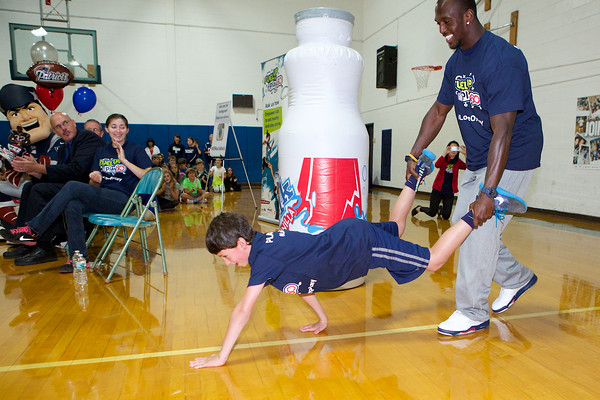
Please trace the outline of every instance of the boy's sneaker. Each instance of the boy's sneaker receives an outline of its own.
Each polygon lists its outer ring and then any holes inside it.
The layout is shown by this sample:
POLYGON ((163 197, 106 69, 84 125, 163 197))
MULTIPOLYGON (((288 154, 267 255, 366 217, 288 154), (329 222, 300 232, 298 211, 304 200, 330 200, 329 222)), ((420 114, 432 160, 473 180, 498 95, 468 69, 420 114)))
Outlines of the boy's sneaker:
POLYGON ((16 244, 21 244, 29 246, 33 246, 37 244, 37 239, 38 235, 31 230, 29 226, 23 226, 8 230, 4 229, 0 231, 0 235, 2 235, 8 242, 16 244))
POLYGON ((489 328, 489 319, 485 321, 479 321, 473 320, 461 313, 463 312, 456 310, 449 318, 438 325, 438 333, 449 336, 463 335, 475 332, 479 330, 489 328))
POLYGON ((501 313, 505 311, 514 304, 519 297, 529 289, 534 286, 538 279, 534 273, 532 278, 525 284, 518 288, 512 289, 501 288, 499 295, 493 303, 491 308, 494 313, 501 313))
MULTIPOLYGON (((506 214, 524 214, 527 210, 527 206, 523 199, 499 187, 496 188, 497 194, 494 200, 494 214, 498 219, 502 220, 506 214)), ((480 185, 480 190, 484 186, 480 185)))
POLYGON ((434 168, 433 162, 436 157, 432 152, 427 149, 424 149, 416 164, 415 169, 419 176, 419 182, 421 182, 425 177, 433 172, 434 168))

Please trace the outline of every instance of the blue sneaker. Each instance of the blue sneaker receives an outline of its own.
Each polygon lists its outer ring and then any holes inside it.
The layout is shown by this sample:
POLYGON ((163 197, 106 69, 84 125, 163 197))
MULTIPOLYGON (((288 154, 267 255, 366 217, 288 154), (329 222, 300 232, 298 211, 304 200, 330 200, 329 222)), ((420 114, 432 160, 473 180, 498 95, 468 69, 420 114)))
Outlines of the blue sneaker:
MULTIPOLYGON (((502 220, 506 214, 524 214, 527 210, 527 206, 523 199, 499 187, 496 188, 497 194, 494 200, 494 214, 498 219, 502 220)), ((483 184, 480 185, 480 189, 483 188, 483 184)))
POLYGON ((428 150, 429 149, 424 149, 416 164, 415 169, 419 176, 419 182, 421 182, 425 177, 433 172, 434 168, 433 162, 436 158, 435 154, 428 150))

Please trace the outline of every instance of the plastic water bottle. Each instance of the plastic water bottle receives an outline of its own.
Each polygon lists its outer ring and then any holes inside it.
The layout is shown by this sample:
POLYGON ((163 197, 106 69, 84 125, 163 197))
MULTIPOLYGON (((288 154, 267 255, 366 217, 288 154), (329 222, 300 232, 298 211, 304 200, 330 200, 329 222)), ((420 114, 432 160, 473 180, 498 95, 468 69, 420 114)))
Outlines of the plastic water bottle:
POLYGON ((279 158, 281 218, 280 227, 285 230, 318 233, 344 218, 352 217, 366 219, 368 188, 368 166, 369 138, 358 107, 358 90, 363 68, 363 60, 359 53, 350 47, 354 17, 348 11, 326 8, 302 10, 295 15, 298 46, 286 54, 284 63, 289 85, 289 107, 279 133, 279 158))
POLYGON ((73 273, 74 279, 76 283, 82 285, 87 284, 86 260, 77 249, 72 257, 73 273))

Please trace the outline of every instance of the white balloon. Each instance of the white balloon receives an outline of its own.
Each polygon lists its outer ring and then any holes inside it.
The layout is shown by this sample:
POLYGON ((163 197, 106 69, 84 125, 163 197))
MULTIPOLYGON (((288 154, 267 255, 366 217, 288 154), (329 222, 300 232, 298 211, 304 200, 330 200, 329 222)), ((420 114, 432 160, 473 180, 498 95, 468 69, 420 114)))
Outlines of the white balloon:
POLYGON ((55 47, 51 43, 42 40, 35 43, 32 47, 30 53, 31 53, 31 57, 34 63, 41 61, 58 61, 58 53, 55 47))

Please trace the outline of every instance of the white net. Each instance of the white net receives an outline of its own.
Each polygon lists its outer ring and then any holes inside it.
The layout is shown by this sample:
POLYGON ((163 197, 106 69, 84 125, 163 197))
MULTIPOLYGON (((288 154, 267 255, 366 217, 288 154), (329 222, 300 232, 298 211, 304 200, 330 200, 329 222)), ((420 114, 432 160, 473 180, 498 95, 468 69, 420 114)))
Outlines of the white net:
POLYGON ((420 66, 411 68, 416 80, 418 90, 419 89, 426 88, 428 84, 428 80, 430 75, 432 71, 436 70, 441 69, 440 67, 428 66, 420 66))

